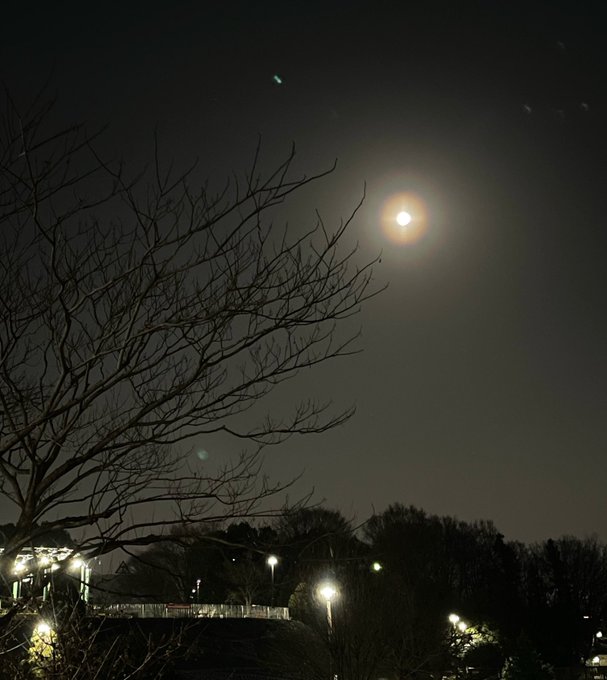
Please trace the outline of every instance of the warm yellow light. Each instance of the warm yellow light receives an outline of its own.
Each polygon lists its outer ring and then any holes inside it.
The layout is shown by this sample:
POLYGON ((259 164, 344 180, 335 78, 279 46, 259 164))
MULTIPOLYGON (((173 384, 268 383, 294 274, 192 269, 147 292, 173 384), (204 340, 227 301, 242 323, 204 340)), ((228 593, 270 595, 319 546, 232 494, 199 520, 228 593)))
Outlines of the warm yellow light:
POLYGON ((408 225, 412 220, 412 216, 406 211, 401 211, 396 215, 396 220, 399 226, 403 227, 408 225))
POLYGON ((457 628, 462 632, 464 632, 467 628, 468 627, 466 623, 463 621, 459 621, 457 624, 457 628))
POLYGON ((15 573, 19 573, 23 572, 26 568, 25 562, 17 561, 14 568, 15 573))
POLYGON ((600 658, 599 656, 595 656, 594 658, 593 656, 592 662, 593 664, 598 665, 600 662, 600 658))
POLYGON ((377 572, 381 571, 383 567, 382 564, 376 561, 377 562, 373 562, 372 566, 372 570, 376 572, 377 572))
POLYGON ((453 613, 451 613, 448 618, 449 622, 455 625, 456 624, 459 622, 460 618, 457 614, 453 613))
POLYGON ((267 559, 267 564, 271 567, 275 567, 278 563, 278 558, 274 555, 270 555, 267 559))
POLYGON ((34 629, 34 632, 41 637, 49 636, 51 632, 51 628, 49 624, 43 621, 38 623, 34 629))
POLYGON ((28 651, 35 662, 44 662, 50 660, 55 652, 55 646, 57 639, 56 632, 49 624, 44 621, 39 621, 34 628, 31 640, 32 644, 28 651))
POLYGON ((71 567, 74 569, 79 569, 84 565, 83 560, 79 558, 76 558, 71 561, 71 567))
POLYGON ((50 562, 50 558, 46 555, 44 555, 39 557, 38 562, 40 566, 47 566, 50 562))
POLYGON ((383 232, 393 242, 404 245, 416 242, 423 236, 427 228, 428 221, 426 208, 424 203, 417 195, 410 193, 398 193, 387 199, 381 210, 381 224, 383 232))
POLYGON ((334 599, 337 594, 336 588, 328 583, 321 586, 318 591, 323 598, 328 602, 330 602, 334 599))

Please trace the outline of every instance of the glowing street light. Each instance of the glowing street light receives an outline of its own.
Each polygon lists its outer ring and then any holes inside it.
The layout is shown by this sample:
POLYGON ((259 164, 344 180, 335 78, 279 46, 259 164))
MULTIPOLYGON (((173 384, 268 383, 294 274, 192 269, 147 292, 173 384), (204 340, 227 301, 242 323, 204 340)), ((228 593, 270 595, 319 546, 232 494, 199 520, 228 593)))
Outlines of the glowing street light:
POLYGON ((79 583, 80 595, 84 602, 88 604, 89 598, 89 586, 91 574, 91 569, 83 559, 79 557, 72 558, 69 564, 69 568, 75 571, 79 570, 80 574, 79 583))
POLYGON ((461 619, 459 615, 455 613, 451 613, 448 617, 449 622, 456 628, 463 633, 468 629, 468 624, 461 619))
POLYGON ((38 661, 41 659, 49 659, 54 655, 55 645, 57 638, 56 632, 45 620, 40 620, 34 627, 32 634, 31 640, 33 644, 29 651, 30 655, 38 661))
POLYGON ((274 588, 275 568, 279 561, 277 556, 272 554, 268 556, 266 561, 270 568, 271 572, 271 606, 274 606, 274 588))
POLYGON ((371 568, 374 572, 378 573, 379 572, 383 569, 383 565, 380 562, 376 561, 372 563, 371 568))
POLYGON ((324 599, 326 603, 327 619, 328 626, 330 631, 333 629, 332 612, 331 604, 337 595, 338 591, 334 585, 330 583, 324 583, 318 588, 318 592, 323 599, 324 599))
POLYGON ((34 632, 41 637, 50 636, 51 630, 52 630, 49 624, 41 620, 34 628, 34 632))
POLYGON ((25 561, 18 559, 15 562, 13 571, 17 576, 17 580, 13 582, 12 587, 12 595, 15 600, 21 597, 22 582, 25 582, 27 574, 27 566, 25 561))
POLYGON ((269 555, 267 559, 267 563, 270 567, 271 573, 271 578, 272 588, 274 585, 274 570, 278 563, 278 558, 274 555, 269 555))

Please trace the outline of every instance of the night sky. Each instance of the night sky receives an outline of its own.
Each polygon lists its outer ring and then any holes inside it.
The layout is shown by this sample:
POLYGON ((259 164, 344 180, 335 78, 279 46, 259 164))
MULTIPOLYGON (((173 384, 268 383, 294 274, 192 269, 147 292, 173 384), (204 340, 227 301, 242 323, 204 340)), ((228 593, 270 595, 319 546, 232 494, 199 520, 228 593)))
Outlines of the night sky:
MULTIPOLYGON (((607 273, 607 21, 600 2, 355 2, 165 2, 15 4, 3 13, 0 76, 19 101, 43 88, 57 99, 56 115, 61 120, 86 121, 90 129, 109 122, 102 147, 107 156, 141 164, 150 153, 155 128, 167 158, 186 163, 198 156, 200 172, 219 182, 230 172, 246 170, 261 134, 264 164, 285 156, 295 141, 298 171, 322 171, 338 158, 337 172, 295 200, 289 218, 296 224, 312 221, 317 207, 330 224, 353 209, 366 186, 366 199, 348 237, 360 245, 360 262, 382 253, 375 271, 376 285, 389 288, 366 306, 360 317, 362 354, 311 373, 279 394, 281 400, 310 392, 345 407, 354 400, 358 412, 348 424, 323 436, 294 438, 267 453, 267 472, 283 481, 304 472, 292 495, 315 487, 316 498, 360 521, 396 501, 466 520, 492 519, 507 538, 531 541, 568 534, 596 534, 607 541, 607 273), (426 213, 426 232, 416 242, 396 243, 381 228, 389 200, 402 193, 415 197, 426 213)), ((218 458, 228 453, 229 445, 205 441, 194 444, 218 458)))

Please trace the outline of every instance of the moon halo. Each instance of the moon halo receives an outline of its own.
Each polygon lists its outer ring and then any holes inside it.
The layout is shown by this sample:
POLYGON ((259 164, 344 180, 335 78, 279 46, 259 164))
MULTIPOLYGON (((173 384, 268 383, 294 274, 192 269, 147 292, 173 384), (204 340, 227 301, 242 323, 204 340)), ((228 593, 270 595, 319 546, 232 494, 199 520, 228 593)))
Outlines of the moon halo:
POLYGON ((412 217, 410 213, 406 211, 400 211, 396 216, 396 220, 399 226, 403 227, 408 225, 412 221, 412 217))
POLYGON ((410 245, 420 240, 426 232, 428 222, 426 208, 423 200, 415 194, 408 192, 403 192, 391 196, 385 201, 381 210, 381 226, 382 230, 389 240, 397 244, 410 245))

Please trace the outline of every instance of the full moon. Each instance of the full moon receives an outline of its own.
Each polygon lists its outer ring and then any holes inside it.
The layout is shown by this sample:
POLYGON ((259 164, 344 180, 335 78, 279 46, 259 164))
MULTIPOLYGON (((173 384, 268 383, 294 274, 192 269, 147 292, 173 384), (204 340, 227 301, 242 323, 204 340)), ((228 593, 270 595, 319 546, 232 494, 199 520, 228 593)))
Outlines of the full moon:
POLYGON ((386 197, 381 208, 380 219, 381 229, 389 240, 398 245, 408 246, 417 243, 424 235, 428 227, 428 215, 424 200, 415 193, 403 191, 386 197))
POLYGON ((402 211, 397 214, 396 219, 398 225, 402 226, 406 226, 412 221, 412 217, 409 213, 405 211, 402 211))

